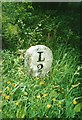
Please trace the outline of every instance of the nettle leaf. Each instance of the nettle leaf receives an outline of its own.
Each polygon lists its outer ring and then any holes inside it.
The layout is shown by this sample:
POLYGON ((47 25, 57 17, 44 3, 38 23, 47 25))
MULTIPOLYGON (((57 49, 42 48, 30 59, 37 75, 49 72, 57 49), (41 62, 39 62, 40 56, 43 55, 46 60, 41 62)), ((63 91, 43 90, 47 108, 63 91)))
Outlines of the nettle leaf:
POLYGON ((80 112, 80 111, 82 107, 82 103, 78 103, 74 108, 75 113, 76 112, 80 112))

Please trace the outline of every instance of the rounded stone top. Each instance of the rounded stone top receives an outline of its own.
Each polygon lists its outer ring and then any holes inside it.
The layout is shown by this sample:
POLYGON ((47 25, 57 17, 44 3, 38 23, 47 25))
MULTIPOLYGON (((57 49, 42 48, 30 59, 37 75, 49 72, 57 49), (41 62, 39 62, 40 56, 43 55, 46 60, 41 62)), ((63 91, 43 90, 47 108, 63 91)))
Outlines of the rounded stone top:
POLYGON ((52 62, 53 58, 52 51, 47 47, 43 45, 34 45, 36 46, 32 46, 28 49, 27 50, 25 54, 25 67, 27 68, 28 74, 33 76, 36 77, 45 77, 51 69, 52 62))

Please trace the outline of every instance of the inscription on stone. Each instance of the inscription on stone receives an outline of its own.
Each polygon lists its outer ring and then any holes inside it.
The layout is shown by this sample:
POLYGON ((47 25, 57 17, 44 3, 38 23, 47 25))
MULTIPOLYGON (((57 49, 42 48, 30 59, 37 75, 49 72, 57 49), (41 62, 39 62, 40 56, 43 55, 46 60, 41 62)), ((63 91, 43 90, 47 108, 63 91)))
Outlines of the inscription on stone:
POLYGON ((42 61, 41 58, 41 54, 44 52, 38 52, 39 54, 39 58, 37 62, 44 61, 45 59, 45 57, 42 61))
POLYGON ((35 77, 45 77, 45 74, 46 76, 51 69, 52 62, 53 58, 52 51, 47 47, 43 45, 35 45, 37 46, 33 46, 28 49, 27 50, 25 54, 25 67, 27 68, 28 74, 29 74, 35 77))

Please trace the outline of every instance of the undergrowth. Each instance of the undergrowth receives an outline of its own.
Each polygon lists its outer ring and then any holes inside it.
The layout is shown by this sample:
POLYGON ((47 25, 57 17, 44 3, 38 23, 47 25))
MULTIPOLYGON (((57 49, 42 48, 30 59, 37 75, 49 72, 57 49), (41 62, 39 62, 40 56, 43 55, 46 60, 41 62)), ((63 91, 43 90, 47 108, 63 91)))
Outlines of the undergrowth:
POLYGON ((40 118, 57 118, 66 119, 66 118, 70 119, 75 118, 80 119, 82 115, 81 116, 82 103, 81 99, 82 99, 81 93, 82 89, 81 84, 81 77, 80 72, 82 68, 80 64, 80 53, 79 46, 80 42, 79 23, 79 13, 75 13, 68 11, 64 13, 64 12, 57 10, 45 10, 47 11, 41 10, 34 10, 31 3, 8 3, 4 2, 2 7, 3 13, 2 17, 3 41, 3 49, 1 53, 0 54, 2 57, 2 90, 0 90, 1 98, 2 96, 2 101, 0 101, 2 105, 2 107, 0 110, 0 114, 2 111, 2 117, 5 118, 31 118, 35 119, 40 118), (32 77, 27 75, 26 69, 24 65, 24 56, 26 51, 29 47, 35 45, 39 45, 37 44, 42 44, 47 46, 52 50, 53 56, 53 60, 52 69, 48 75, 44 78, 32 77))

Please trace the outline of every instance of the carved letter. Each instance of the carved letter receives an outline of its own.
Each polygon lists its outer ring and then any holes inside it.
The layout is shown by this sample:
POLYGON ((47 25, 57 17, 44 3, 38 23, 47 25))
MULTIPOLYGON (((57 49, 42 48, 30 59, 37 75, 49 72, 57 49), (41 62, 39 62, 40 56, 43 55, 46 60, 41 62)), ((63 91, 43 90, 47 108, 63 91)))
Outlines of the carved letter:
POLYGON ((45 57, 42 61, 41 58, 41 53, 44 53, 42 52, 38 52, 39 54, 39 58, 37 62, 44 61, 45 59, 45 57))

